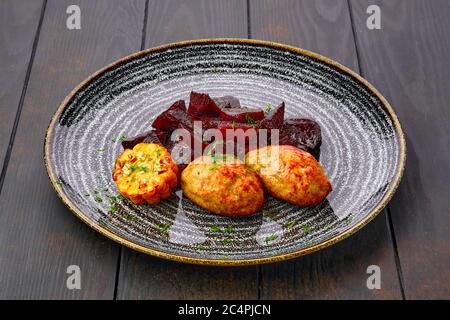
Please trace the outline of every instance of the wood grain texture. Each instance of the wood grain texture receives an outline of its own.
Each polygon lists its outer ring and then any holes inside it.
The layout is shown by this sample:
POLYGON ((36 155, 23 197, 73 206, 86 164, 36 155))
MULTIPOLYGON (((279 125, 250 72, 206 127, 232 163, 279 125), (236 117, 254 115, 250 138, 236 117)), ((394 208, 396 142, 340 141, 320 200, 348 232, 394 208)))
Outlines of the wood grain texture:
POLYGON ((357 43, 361 59, 361 66, 366 78, 379 88, 391 103, 399 117, 407 138, 407 162, 405 174, 399 189, 390 204, 391 213, 398 247, 400 263, 403 274, 405 294, 407 299, 450 299, 450 201, 448 184, 450 171, 450 111, 449 102, 450 62, 449 58, 450 46, 450 2, 445 0, 423 1, 419 0, 379 1, 359 1, 350 1, 355 22, 357 43), (372 30, 366 29, 366 10, 369 4, 377 4, 381 9, 381 30, 372 30))
MULTIPOLYGON (((288 262, 261 267, 261 281, 260 294, 262 299, 398 299, 402 297, 395 265, 394 252, 386 219, 386 213, 382 212, 377 218, 357 234, 327 249, 288 262), (379 265, 382 273, 381 290, 369 290, 366 285, 367 276, 366 271, 369 265, 379 265)), ((358 72, 358 63, 348 6, 346 0, 336 1, 307 1, 283 0, 277 1, 259 0, 250 2, 251 15, 250 16, 252 38, 280 42, 304 48, 329 57, 358 72)))
POLYGON ((9 142, 12 129, 24 86, 25 79, 31 56, 32 49, 41 13, 43 1, 35 1, 31 2, 24 0, 6 0, 0 2, 0 115, 0 168, 4 161, 9 142))
POLYGON ((246 0, 168 0, 164 1, 154 0, 149 0, 148 21, 146 35, 146 47, 152 47, 173 42, 197 39, 229 37, 227 38, 247 38, 247 21, 246 0))
MULTIPOLYGON (((256 267, 231 268, 215 267, 203 267, 170 262, 145 255, 123 248, 117 295, 117 299, 257 299, 257 284, 256 267)), ((188 1, 150 1, 148 11, 148 23, 146 42, 146 47, 152 47, 163 43, 200 38, 223 37, 247 37, 247 18, 245 1, 190 0, 188 1)))
POLYGON ((51 116, 64 97, 81 81, 101 67, 127 54, 139 50, 143 25, 144 1, 99 1, 80 0, 76 2, 81 8, 81 30, 67 30, 66 25, 66 9, 73 1, 52 0, 47 3, 43 24, 16 137, 0 200, 0 298, 73 299, 112 299, 118 258, 119 246, 91 230, 69 212, 53 191, 43 165, 43 140, 51 116), (66 289, 67 269, 68 265, 78 265, 81 269, 81 290, 70 290, 66 289))

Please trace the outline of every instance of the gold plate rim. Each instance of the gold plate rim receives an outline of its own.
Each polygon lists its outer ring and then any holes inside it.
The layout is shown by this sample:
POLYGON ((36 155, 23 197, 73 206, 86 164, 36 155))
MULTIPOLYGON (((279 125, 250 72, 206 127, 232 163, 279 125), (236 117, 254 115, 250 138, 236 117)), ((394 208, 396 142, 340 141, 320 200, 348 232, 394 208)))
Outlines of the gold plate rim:
POLYGON ((179 262, 201 265, 222 266, 238 266, 264 264, 278 262, 298 257, 324 249, 350 236, 365 226, 379 214, 391 199, 398 187, 405 169, 406 157, 406 144, 402 128, 397 116, 389 103, 374 86, 355 72, 335 61, 312 51, 274 42, 248 39, 225 38, 184 41, 168 44, 140 51, 124 57, 104 67, 92 74, 72 90, 63 100, 53 115, 46 132, 44 144, 44 162, 47 173, 53 187, 59 197, 74 215, 99 233, 120 244, 140 252, 153 256, 179 262), (197 258, 167 253, 146 247, 135 243, 122 237, 98 224, 95 220, 91 219, 75 206, 62 190, 50 165, 50 141, 57 119, 76 93, 97 77, 118 65, 148 54, 169 49, 200 44, 217 44, 220 43, 258 45, 286 51, 312 58, 337 68, 364 86, 379 99, 389 115, 394 126, 399 142, 399 162, 394 177, 389 186, 388 190, 377 206, 362 220, 347 230, 325 241, 309 247, 292 252, 263 258, 241 259, 219 259, 197 258))

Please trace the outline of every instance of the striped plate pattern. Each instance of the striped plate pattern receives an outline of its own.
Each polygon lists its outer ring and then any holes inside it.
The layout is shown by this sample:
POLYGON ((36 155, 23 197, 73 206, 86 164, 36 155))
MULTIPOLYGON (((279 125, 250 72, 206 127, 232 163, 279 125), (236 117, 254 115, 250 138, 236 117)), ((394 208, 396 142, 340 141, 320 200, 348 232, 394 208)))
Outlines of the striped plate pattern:
POLYGON ((59 195, 77 216, 102 233, 130 247, 158 256, 187 262, 217 264, 244 264, 276 261, 310 252, 330 244, 357 230, 379 212, 393 193, 399 181, 404 164, 404 139, 395 115, 385 101, 369 84, 336 63, 309 52, 281 45, 252 41, 224 39, 181 43, 144 51, 113 64, 92 76, 69 95, 55 114, 46 136, 46 163, 49 175, 59 195), (190 90, 208 93, 212 96, 232 95, 238 97, 244 106, 262 108, 268 103, 276 106, 283 100, 286 105, 286 117, 310 117, 320 124, 323 137, 320 161, 333 186, 333 191, 323 203, 313 208, 302 208, 268 197, 264 206, 257 214, 242 218, 229 218, 212 215, 184 198, 181 190, 157 206, 136 205, 120 198, 111 177, 114 161, 121 151, 120 138, 124 136, 130 137, 149 129, 154 118, 176 100, 181 99, 188 101, 190 90))

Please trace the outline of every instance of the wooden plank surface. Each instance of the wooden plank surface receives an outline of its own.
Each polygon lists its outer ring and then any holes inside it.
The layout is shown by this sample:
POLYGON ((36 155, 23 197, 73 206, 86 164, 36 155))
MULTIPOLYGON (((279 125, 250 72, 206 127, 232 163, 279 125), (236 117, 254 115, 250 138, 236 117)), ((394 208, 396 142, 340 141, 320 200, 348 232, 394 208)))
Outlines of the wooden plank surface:
MULTIPOLYGON (((24 0, 6 0, 0 2, 0 115, 0 171, 4 162, 19 105, 20 104, 32 52, 33 43, 35 39, 43 5, 43 1, 35 1, 31 2, 24 0)), ((1 186, 3 177, 0 177, 0 190, 1 186)))
MULTIPOLYGON (((262 299, 400 299, 401 293, 385 211, 373 221, 358 233, 338 244, 319 252, 283 263, 261 267, 260 295, 262 299), (382 282, 380 290, 369 290, 366 286, 367 277, 366 270, 369 265, 377 265, 381 268, 382 282)), ((268 0, 250 0, 251 34, 253 38, 280 42, 308 49, 332 58, 358 72, 358 64, 347 0, 336 1, 282 0, 276 2, 268 0)))
POLYGON ((379 88, 391 103, 399 117, 407 138, 407 162, 405 174, 399 189, 390 204, 391 213, 398 247, 400 263, 403 275, 406 299, 448 299, 450 295, 450 201, 448 184, 450 168, 450 111, 449 102, 450 62, 449 58, 450 46, 450 2, 446 0, 423 1, 419 0, 377 1, 352 1, 351 6, 355 22, 357 43, 361 59, 361 66, 366 78, 379 88), (381 30, 366 29, 366 9, 369 4, 377 4, 381 10, 381 30))
POLYGON ((58 198, 51 187, 43 165, 42 142, 51 116, 64 97, 81 81, 101 67, 140 48, 145 1, 98 0, 94 1, 84 0, 75 1, 81 10, 81 30, 67 30, 66 25, 66 8, 74 1, 66 0, 52 0, 47 2, 42 28, 16 137, 0 200, 0 298, 84 298, 112 299, 113 295, 119 250, 119 246, 91 230, 72 215, 58 198), (81 290, 70 290, 66 289, 67 269, 68 265, 78 265, 81 270, 81 290))
MULTIPOLYGON (((117 299, 257 299, 257 267, 233 268, 203 267, 170 262, 144 255, 124 248, 121 263, 117 295, 117 299)), ((148 23, 146 35, 146 47, 152 47, 163 43, 200 38, 221 37, 247 37, 247 17, 245 1, 235 0, 229 1, 209 0, 172 1, 150 1, 148 9, 148 23)))

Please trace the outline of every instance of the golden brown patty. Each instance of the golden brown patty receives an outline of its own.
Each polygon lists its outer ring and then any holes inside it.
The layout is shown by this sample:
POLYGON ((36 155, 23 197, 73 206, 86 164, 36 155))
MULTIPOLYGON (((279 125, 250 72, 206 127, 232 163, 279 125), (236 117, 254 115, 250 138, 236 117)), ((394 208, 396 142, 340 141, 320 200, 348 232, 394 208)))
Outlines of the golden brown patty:
POLYGON ((178 169, 169 152, 163 147, 157 144, 139 143, 132 149, 127 149, 122 152, 116 160, 113 178, 120 193, 136 204, 141 204, 145 203, 152 204, 157 204, 162 199, 168 198, 171 194, 172 190, 177 184, 178 169))
POLYGON ((281 145, 283 146, 269 146, 251 151, 246 156, 245 161, 247 166, 257 173, 263 182, 265 187, 272 196, 300 206, 312 206, 318 204, 323 201, 332 190, 331 185, 326 176, 321 166, 311 154, 292 146, 281 145))
POLYGON ((227 216, 240 216, 252 214, 258 210, 264 203, 264 193, 262 184, 257 175, 246 168, 244 164, 232 156, 226 156, 228 161, 219 160, 208 156, 202 156, 191 162, 181 174, 181 184, 184 194, 191 200, 198 205, 216 214, 227 216))

